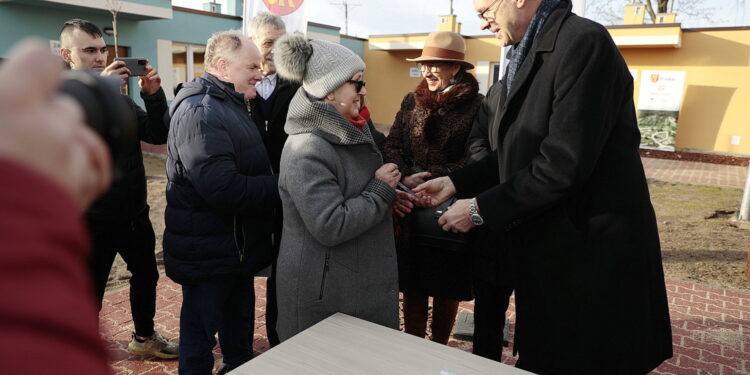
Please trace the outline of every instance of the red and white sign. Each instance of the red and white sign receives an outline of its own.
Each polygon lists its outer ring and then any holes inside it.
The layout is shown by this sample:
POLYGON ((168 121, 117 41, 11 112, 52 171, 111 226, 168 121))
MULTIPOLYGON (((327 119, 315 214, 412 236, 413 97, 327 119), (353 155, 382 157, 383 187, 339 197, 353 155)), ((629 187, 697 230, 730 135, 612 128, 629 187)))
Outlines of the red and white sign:
POLYGON ((264 5, 270 12, 278 14, 284 16, 294 13, 296 11, 298 11, 304 2, 304 0, 263 0, 264 5))
POLYGON ((273 13, 279 15, 284 22, 288 33, 299 32, 306 34, 307 28, 307 12, 309 0, 246 0, 244 5, 243 29, 246 33, 246 26, 250 19, 257 14, 264 12, 273 13))

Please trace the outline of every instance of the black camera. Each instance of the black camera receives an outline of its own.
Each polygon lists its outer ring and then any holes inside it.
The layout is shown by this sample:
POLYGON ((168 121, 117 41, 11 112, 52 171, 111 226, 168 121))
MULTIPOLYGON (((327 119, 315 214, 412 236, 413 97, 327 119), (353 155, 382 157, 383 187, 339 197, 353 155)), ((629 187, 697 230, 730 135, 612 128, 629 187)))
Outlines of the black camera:
POLYGON ((124 152, 137 136, 137 124, 134 112, 120 92, 120 79, 100 76, 97 72, 70 70, 63 73, 63 81, 59 92, 69 95, 75 99, 83 109, 85 114, 85 122, 104 140, 108 147, 112 158, 114 178, 118 179, 121 175, 124 152))

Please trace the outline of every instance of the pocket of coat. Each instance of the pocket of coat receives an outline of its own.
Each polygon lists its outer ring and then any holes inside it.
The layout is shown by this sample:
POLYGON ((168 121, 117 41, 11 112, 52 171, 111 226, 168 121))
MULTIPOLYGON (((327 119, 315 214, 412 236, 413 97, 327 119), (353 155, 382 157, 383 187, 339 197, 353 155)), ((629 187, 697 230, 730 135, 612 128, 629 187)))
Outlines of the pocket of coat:
POLYGON ((330 252, 327 251, 325 257, 324 266, 321 283, 320 288, 319 296, 318 300, 322 300, 323 299, 325 286, 327 275, 329 271, 330 265, 330 252))

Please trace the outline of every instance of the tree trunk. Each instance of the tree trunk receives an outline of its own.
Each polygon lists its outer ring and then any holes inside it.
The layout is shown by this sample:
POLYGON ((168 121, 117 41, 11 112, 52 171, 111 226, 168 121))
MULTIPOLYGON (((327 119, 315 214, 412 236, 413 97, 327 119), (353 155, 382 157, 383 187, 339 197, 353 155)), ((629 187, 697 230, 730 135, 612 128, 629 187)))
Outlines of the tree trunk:
POLYGON ((115 48, 115 57, 117 58, 119 57, 118 48, 118 39, 117 18, 117 12, 112 12, 113 18, 113 23, 112 21, 113 27, 114 46, 115 48))
POLYGON ((658 13, 667 13, 668 11, 668 6, 671 1, 675 1, 673 0, 658 0, 658 13))
MULTIPOLYGON (((645 0, 644 4, 645 4, 647 12, 653 24, 654 23, 656 22, 656 12, 654 12, 654 8, 653 8, 651 0, 645 0)), ((662 0, 657 0, 660 1, 662 0)))
MULTIPOLYGON (((737 219, 747 225, 748 222, 750 222, 750 166, 748 166, 748 171, 746 176, 745 186, 739 212, 737 219)), ((748 251, 748 255, 746 261, 745 269, 744 271, 746 276, 750 281, 750 251, 748 251)))

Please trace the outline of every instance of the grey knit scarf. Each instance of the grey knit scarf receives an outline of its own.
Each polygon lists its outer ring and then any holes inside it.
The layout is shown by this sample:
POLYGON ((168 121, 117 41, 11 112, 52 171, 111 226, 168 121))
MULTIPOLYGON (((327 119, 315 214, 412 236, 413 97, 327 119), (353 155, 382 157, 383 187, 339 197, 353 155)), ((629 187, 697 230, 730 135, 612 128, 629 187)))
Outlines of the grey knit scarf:
POLYGON ((512 56, 507 69, 508 69, 506 83, 508 97, 509 96, 514 78, 529 52, 536 36, 542 29, 546 20, 552 12, 559 4, 561 0, 543 0, 531 21, 520 43, 519 43, 512 48, 512 56))

